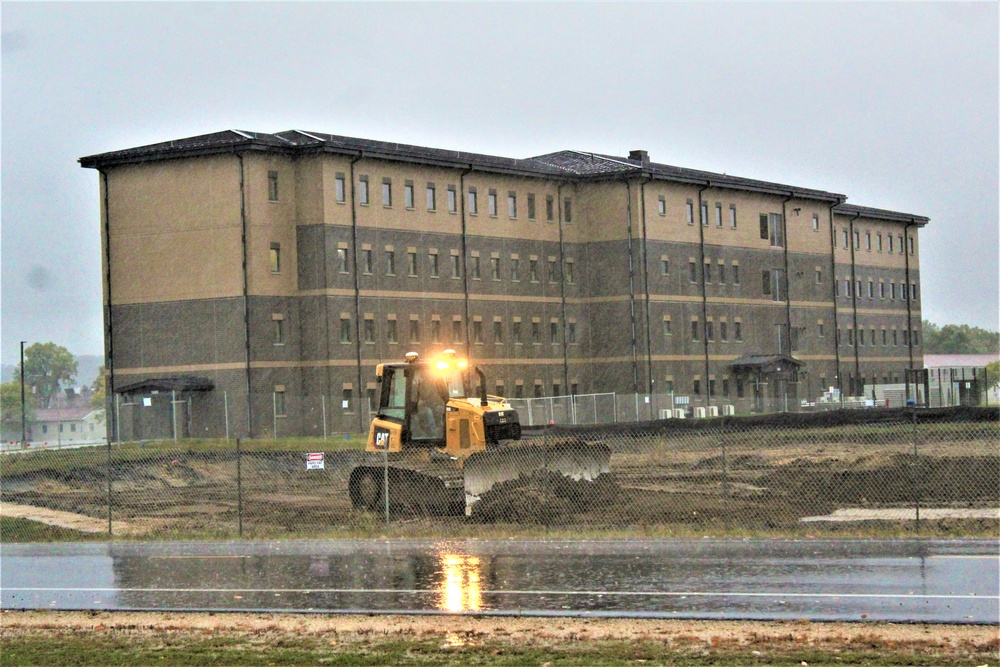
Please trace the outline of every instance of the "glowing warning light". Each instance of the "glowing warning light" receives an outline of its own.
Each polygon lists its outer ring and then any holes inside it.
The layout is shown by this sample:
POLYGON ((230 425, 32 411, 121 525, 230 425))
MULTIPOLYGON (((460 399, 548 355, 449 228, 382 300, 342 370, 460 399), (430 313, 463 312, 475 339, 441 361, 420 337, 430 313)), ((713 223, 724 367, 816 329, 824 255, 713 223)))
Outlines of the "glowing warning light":
POLYGON ((447 361, 441 360, 436 362, 436 368, 442 371, 446 370, 450 367, 450 363, 447 361))
POLYGON ((457 366, 462 369, 464 369, 468 367, 468 362, 465 360, 459 360, 461 361, 457 362, 457 366))

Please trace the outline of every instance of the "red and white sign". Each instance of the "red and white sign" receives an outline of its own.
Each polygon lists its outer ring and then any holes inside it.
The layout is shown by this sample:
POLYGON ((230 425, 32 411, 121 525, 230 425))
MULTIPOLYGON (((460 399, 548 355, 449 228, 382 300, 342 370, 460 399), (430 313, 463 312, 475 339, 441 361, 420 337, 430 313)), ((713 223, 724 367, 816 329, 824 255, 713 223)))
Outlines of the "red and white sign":
POLYGON ((317 453, 307 453, 306 462, 306 470, 325 469, 324 454, 322 451, 317 453))

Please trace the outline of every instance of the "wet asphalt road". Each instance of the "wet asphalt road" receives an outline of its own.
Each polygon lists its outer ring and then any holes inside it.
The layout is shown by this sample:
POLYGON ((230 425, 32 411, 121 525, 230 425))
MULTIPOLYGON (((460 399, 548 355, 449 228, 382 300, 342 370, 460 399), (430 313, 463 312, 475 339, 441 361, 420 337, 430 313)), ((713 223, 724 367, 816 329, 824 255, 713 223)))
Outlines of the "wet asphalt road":
POLYGON ((574 615, 726 619, 790 619, 1000 623, 1000 559, 996 540, 674 540, 376 540, 2 545, 0 552, 0 609, 233 610, 574 615))

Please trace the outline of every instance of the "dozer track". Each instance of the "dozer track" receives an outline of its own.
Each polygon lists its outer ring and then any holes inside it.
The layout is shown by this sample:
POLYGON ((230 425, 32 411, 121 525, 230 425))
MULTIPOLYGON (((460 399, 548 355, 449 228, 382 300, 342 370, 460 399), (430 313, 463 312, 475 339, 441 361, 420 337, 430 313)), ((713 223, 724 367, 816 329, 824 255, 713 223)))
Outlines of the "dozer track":
POLYGON ((414 515, 461 515, 465 509, 463 471, 450 461, 416 461, 390 456, 387 473, 381 459, 357 467, 350 473, 349 488, 352 506, 357 509, 379 512, 385 511, 384 481, 387 475, 389 483, 389 512, 414 515))

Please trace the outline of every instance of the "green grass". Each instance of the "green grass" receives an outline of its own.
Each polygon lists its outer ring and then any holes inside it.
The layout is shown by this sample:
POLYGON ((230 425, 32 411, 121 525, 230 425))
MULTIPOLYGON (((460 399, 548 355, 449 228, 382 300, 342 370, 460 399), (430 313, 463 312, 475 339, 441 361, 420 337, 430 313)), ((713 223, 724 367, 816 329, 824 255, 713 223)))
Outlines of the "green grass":
POLYGON ((977 655, 956 651, 954 655, 924 648, 895 647, 883 642, 876 646, 827 652, 811 647, 779 646, 707 646, 701 642, 688 648, 651 641, 565 641, 552 646, 518 645, 512 642, 492 641, 450 648, 437 639, 416 639, 374 638, 342 644, 327 638, 314 637, 261 640, 250 637, 207 637, 167 632, 157 638, 141 638, 59 633, 54 636, 32 635, 4 638, 3 664, 8 667, 61 665, 67 667, 135 665, 248 667, 277 665, 428 666, 474 665, 504 667, 549 665, 562 667, 648 665, 688 667, 699 665, 728 665, 738 667, 762 665, 795 666, 805 663, 813 667, 840 665, 894 666, 899 665, 979 665, 994 662, 996 656, 985 650, 977 655))
POLYGON ((61 542, 84 541, 101 541, 108 538, 106 534, 89 533, 53 526, 26 519, 0 516, 0 543, 21 542, 61 542))

